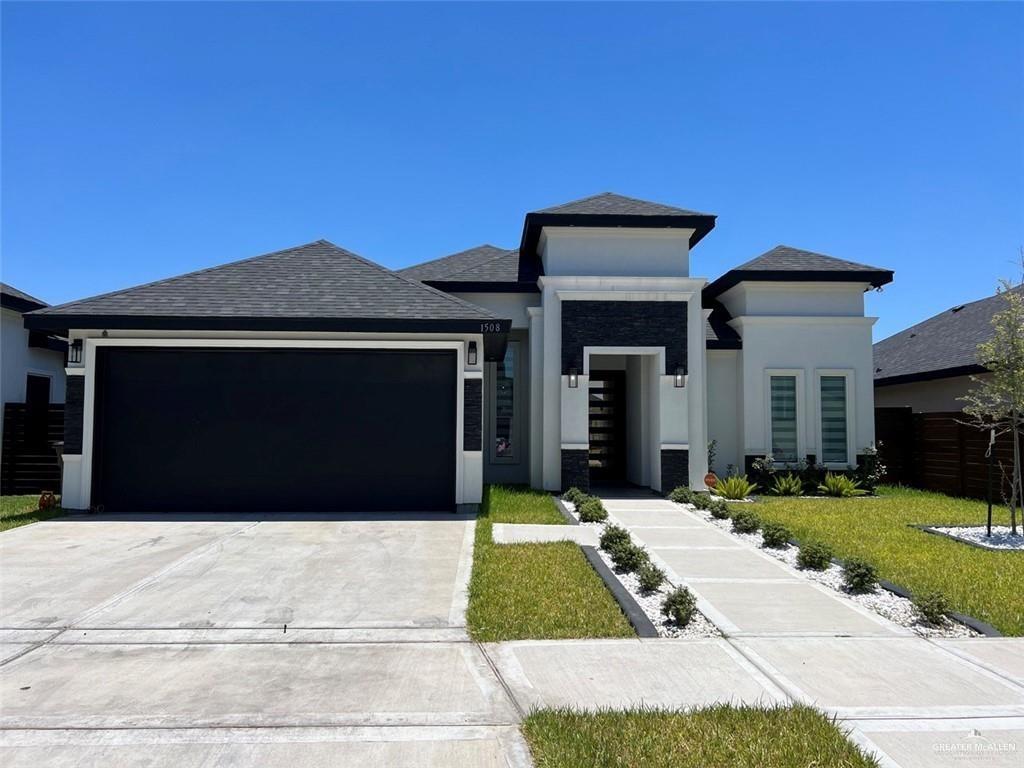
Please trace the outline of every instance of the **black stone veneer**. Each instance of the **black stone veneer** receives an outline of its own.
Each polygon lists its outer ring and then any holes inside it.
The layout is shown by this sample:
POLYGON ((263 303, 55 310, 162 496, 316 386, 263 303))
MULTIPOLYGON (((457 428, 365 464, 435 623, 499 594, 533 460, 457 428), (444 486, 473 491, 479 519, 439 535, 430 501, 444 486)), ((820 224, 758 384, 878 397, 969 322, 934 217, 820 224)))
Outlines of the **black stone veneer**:
POLYGON ((463 450, 470 451, 482 451, 482 380, 478 378, 465 378, 464 383, 464 417, 463 450))
POLYGON ((66 386, 64 420, 64 441, 63 454, 79 455, 82 453, 83 435, 85 378, 83 375, 71 375, 66 377, 66 386))
POLYGON ((666 374, 672 374, 679 368, 687 372, 687 301, 620 301, 568 300, 561 303, 562 327, 561 351, 563 375, 573 368, 583 372, 583 347, 588 346, 664 346, 666 353, 666 374))
POLYGON ((661 449, 661 492, 666 495, 676 488, 682 486, 689 487, 689 451, 682 449, 661 449))
POLYGON ((589 451, 585 449, 561 449, 561 486, 563 491, 575 486, 585 492, 590 490, 589 469, 589 451))

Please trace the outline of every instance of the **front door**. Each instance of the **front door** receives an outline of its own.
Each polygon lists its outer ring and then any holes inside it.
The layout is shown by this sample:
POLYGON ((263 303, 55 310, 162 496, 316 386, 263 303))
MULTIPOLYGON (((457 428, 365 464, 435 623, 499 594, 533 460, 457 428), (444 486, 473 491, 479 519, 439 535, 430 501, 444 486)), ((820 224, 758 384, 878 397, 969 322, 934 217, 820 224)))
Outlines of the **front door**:
POLYGON ((625 371, 618 370, 602 371, 591 370, 589 382, 589 460, 590 480, 591 486, 614 485, 626 482, 626 421, 625 406, 626 402, 625 371))

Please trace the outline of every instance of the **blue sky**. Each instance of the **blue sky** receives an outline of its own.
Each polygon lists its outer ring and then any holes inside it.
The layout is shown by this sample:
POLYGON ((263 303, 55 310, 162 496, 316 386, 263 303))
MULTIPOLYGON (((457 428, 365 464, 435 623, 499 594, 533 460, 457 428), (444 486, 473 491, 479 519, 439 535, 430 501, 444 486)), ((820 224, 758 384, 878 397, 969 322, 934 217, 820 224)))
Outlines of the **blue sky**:
POLYGON ((525 211, 608 190, 718 214, 718 227, 692 253, 692 271, 711 278, 781 242, 896 270, 896 282, 868 300, 878 339, 950 306, 991 293, 997 278, 1014 274, 1013 261, 1024 237, 1024 8, 1021 4, 416 5, 143 3, 107 4, 4 3, 2 9, 2 279, 54 304, 324 237, 393 268, 484 243, 517 246, 525 211))

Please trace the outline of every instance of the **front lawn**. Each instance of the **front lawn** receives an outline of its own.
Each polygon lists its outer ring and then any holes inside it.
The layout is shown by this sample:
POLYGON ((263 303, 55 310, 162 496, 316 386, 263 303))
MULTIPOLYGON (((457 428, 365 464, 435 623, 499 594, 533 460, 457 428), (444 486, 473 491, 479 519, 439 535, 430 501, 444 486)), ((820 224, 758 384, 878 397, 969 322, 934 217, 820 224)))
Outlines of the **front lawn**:
POLYGON ((526 639, 632 637, 635 633, 602 581, 586 560, 578 545, 570 542, 495 545, 491 531, 493 523, 561 524, 565 523, 549 494, 526 489, 488 486, 476 525, 473 568, 469 588, 468 631, 475 640, 486 642, 526 639))
MULTIPOLYGON (((877 498, 809 499, 764 496, 756 505, 742 505, 756 512, 764 520, 784 523, 798 541, 820 540, 830 544, 838 558, 861 557, 875 565, 881 577, 914 591, 939 590, 947 596, 954 610, 988 622, 1005 635, 1024 635, 1024 602, 1019 595, 1024 579, 1024 553, 987 551, 909 527, 913 524, 983 525, 987 508, 984 502, 949 497, 941 494, 904 488, 881 487, 877 498)), ((1009 523, 1008 510, 994 507, 994 523, 1009 523)))
POLYGON ((43 511, 38 509, 39 494, 33 495, 22 495, 0 496, 0 532, 38 521, 50 519, 64 515, 63 509, 57 508, 43 511))
POLYGON ((804 706, 765 709, 720 705, 688 712, 650 710, 608 711, 589 713, 562 709, 536 711, 526 718, 522 727, 537 768, 577 768, 581 766, 643 766, 647 768, 806 768, 813 765, 834 768, 868 768, 878 763, 865 755, 823 714, 804 706))

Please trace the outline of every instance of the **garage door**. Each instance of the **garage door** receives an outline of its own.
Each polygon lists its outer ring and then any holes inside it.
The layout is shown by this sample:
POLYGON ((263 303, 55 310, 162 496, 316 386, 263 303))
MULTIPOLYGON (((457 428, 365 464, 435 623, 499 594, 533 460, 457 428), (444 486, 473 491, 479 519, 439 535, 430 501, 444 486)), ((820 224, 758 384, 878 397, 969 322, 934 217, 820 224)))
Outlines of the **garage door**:
POLYGON ((109 511, 354 511, 449 510, 455 507, 456 353, 445 351, 283 350, 156 348, 99 349, 94 430, 93 501, 109 511))

